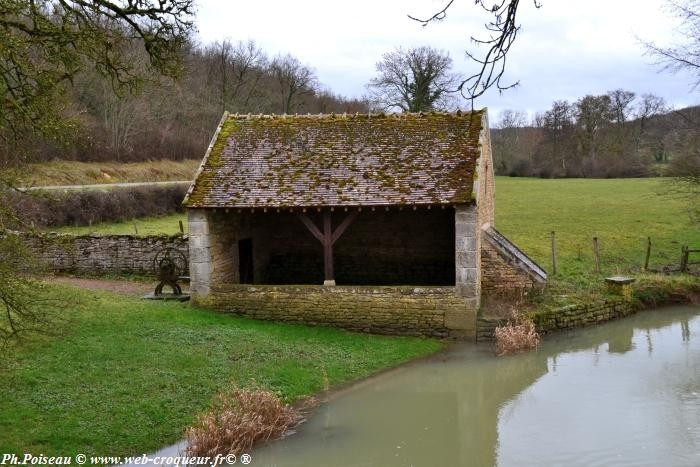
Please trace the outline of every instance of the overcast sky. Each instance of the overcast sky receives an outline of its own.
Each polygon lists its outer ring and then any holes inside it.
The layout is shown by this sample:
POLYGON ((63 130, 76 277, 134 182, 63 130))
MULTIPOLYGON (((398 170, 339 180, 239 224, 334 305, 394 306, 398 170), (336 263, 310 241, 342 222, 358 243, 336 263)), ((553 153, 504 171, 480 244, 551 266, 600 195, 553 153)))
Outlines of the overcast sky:
MULTIPOLYGON (((509 58, 507 78, 520 81, 520 86, 501 95, 494 91, 477 101, 477 107, 488 106, 493 119, 504 108, 533 112, 547 109, 553 100, 563 99, 574 100, 586 94, 594 94, 622 88, 641 94, 649 92, 662 96, 671 104, 678 107, 700 103, 700 90, 692 91, 690 77, 662 72, 644 52, 636 37, 666 45, 672 41, 677 23, 663 9, 663 0, 541 0, 542 7, 537 10, 529 0, 522 0, 518 17, 522 29, 509 58)), ((470 0, 456 0, 445 21, 424 27, 407 18, 407 14, 422 17, 429 16, 441 8, 446 0, 364 0, 338 1, 320 0, 274 1, 198 0, 199 39, 204 43, 228 38, 234 41, 253 39, 270 55, 289 52, 314 69, 321 83, 339 94, 359 97, 365 93, 365 85, 375 73, 375 64, 382 54, 399 46, 408 47, 426 45, 447 51, 454 60, 454 70, 466 75, 475 67, 464 56, 465 47, 471 47, 469 35, 484 36, 483 24, 489 18, 470 0)))

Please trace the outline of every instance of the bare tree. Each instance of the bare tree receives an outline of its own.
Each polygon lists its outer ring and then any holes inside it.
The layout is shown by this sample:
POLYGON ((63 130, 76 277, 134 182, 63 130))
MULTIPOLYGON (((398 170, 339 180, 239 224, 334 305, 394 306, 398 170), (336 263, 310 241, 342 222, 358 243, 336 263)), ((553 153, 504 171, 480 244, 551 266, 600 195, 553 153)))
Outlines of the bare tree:
POLYGON ((318 90, 313 97, 313 100, 307 104, 311 113, 330 113, 334 112, 353 113, 367 113, 369 110, 369 104, 366 100, 358 99, 350 99, 332 92, 331 90, 322 88, 318 90))
MULTIPOLYGON (((480 54, 467 50, 465 54, 477 64, 477 71, 460 82, 458 88, 462 96, 470 100, 473 106, 474 100, 494 86, 501 91, 517 86, 518 80, 509 84, 502 81, 505 72, 507 55, 515 41, 520 28, 516 21, 516 17, 521 0, 496 0, 489 2, 482 0, 475 0, 475 4, 490 14, 492 18, 485 25, 487 32, 487 37, 483 38, 471 37, 471 41, 478 46, 486 46, 486 53, 480 54)), ((455 1, 449 0, 442 9, 430 17, 422 19, 409 15, 409 18, 419 22, 424 26, 432 22, 438 22, 446 19, 448 11, 455 1)), ((540 5, 538 0, 533 0, 534 6, 539 9, 540 5)))
POLYGON ((280 55, 274 58, 270 66, 272 77, 278 88, 280 97, 280 111, 285 114, 294 112, 296 109, 296 102, 301 95, 308 94, 313 94, 317 85, 317 79, 314 73, 311 69, 304 65, 294 56, 288 54, 286 55, 280 55))
POLYGON ((618 125, 622 125, 627 122, 630 117, 633 113, 632 103, 634 102, 636 96, 634 92, 628 91, 622 89, 618 89, 613 91, 608 92, 607 96, 609 100, 609 104, 613 119, 618 125))
POLYGON ((679 20, 679 26, 677 30, 680 36, 678 42, 672 45, 666 46, 647 41, 642 41, 649 54, 655 57, 660 65, 665 69, 674 72, 687 71, 694 77, 693 89, 698 89, 700 85, 700 0, 666 0, 666 6, 670 13, 679 20))
POLYGON ((599 157, 604 151, 602 147, 604 145, 602 132, 610 125, 613 116, 613 112, 610 96, 606 95, 599 96, 587 95, 578 100, 575 104, 573 109, 575 114, 577 126, 577 135, 581 147, 582 155, 586 160, 583 166, 583 175, 597 170, 599 165, 599 157))
MULTIPOLYGON (((129 59, 128 52, 136 45, 144 49, 147 56, 149 73, 177 76, 181 70, 182 49, 194 27, 192 0, 1 0, 0 5, 0 166, 7 162, 8 155, 22 151, 28 139, 41 137, 62 140, 72 135, 76 121, 66 117, 66 109, 70 106, 68 87, 84 69, 91 67, 110 79, 114 91, 136 90, 145 78, 129 59)), ((28 263, 28 256, 4 229, 8 219, 17 219, 16 213, 5 201, 14 183, 3 175, 0 179, 0 339, 10 339, 46 326, 47 310, 32 299, 32 282, 17 271, 28 263)))
MULTIPOLYGON (((680 22, 677 31, 679 36, 674 44, 666 46, 651 42, 642 41, 648 53, 656 58, 658 63, 665 70, 673 72, 688 72, 692 77, 692 90, 700 90, 700 0, 666 0, 666 9, 680 22)), ((690 204, 691 219, 696 222, 700 222, 700 210, 697 206, 700 199, 700 139, 700 120, 683 112, 673 112, 683 122, 683 126, 688 127, 683 133, 687 133, 688 137, 683 139, 691 144, 686 144, 684 150, 671 160, 666 175, 673 177, 671 192, 685 194, 690 204)))
POLYGON ((451 95, 455 90, 457 80, 455 75, 450 72, 452 61, 447 53, 429 47, 425 46, 406 50, 399 48, 383 55, 382 60, 376 63, 377 76, 371 80, 367 86, 371 94, 371 99, 384 109, 398 108, 405 112, 415 112, 447 108, 451 101, 451 95))
POLYGON ((650 93, 646 93, 641 96, 641 100, 637 105, 634 114, 635 118, 639 120, 642 131, 645 129, 645 125, 649 118, 653 117, 653 116, 667 112, 669 109, 664 99, 663 98, 650 93))
POLYGON ((251 97, 257 93, 259 84, 264 74, 268 59, 263 50, 258 47, 254 41, 232 43, 229 39, 222 42, 216 42, 205 48, 204 53, 207 58, 207 75, 209 84, 218 90, 221 106, 221 112, 227 110, 239 112, 247 111, 251 97))
POLYGON ((543 138, 538 148, 539 156, 544 164, 540 169, 540 175, 547 177, 560 177, 573 175, 573 169, 570 164, 575 161, 575 152, 572 147, 575 141, 574 131, 575 127, 575 108, 568 101, 555 101, 550 109, 536 118, 543 131, 543 138))
POLYGON ((136 43, 147 52, 151 71, 174 76, 181 70, 181 48, 194 28, 192 0, 3 0, 0 4, 0 133, 0 141, 7 145, 21 141, 29 134, 60 138, 69 134, 74 123, 66 120, 62 111, 65 107, 66 89, 79 72, 89 64, 111 80, 115 89, 136 89, 143 77, 132 65, 126 54, 136 43))
POLYGON ((494 153, 494 168, 498 174, 508 174, 512 172, 516 163, 521 155, 520 153, 522 130, 527 124, 527 115, 523 112, 506 109, 500 113, 496 126, 497 130, 492 136, 494 146, 498 146, 499 150, 494 153))

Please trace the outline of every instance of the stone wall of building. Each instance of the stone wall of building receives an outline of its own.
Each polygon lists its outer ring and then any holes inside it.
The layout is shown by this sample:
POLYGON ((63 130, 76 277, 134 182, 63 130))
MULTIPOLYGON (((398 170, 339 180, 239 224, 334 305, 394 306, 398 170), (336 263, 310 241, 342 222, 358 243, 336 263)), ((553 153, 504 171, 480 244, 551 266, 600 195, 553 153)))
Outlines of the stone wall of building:
POLYGON ((477 176, 475 180, 475 188, 478 208, 479 226, 482 229, 495 225, 495 183, 491 147, 490 132, 488 124, 488 116, 484 113, 483 118, 482 130, 479 141, 481 151, 477 167, 477 176))
POLYGON ((179 235, 170 237, 165 235, 141 237, 129 235, 88 235, 36 234, 22 233, 18 234, 22 241, 39 261, 43 263, 52 271, 91 275, 96 274, 134 274, 151 275, 153 270, 153 260, 156 253, 164 248, 176 248, 188 257, 188 237, 179 235))
POLYGON ((457 294, 469 300, 470 304, 475 308, 480 307, 483 280, 482 275, 483 270, 481 249, 484 242, 483 237, 483 229, 493 225, 495 216, 494 197, 495 184, 492 164, 491 147, 487 116, 484 114, 483 129, 479 138, 480 152, 474 183, 475 204, 455 206, 455 260, 456 278, 455 282, 457 294))
POLYGON ((357 331, 384 334, 444 337, 475 338, 476 310, 469 306, 468 300, 456 296, 454 287, 398 287, 338 286, 334 287, 314 286, 285 286, 228 284, 219 286, 213 286, 207 296, 194 296, 194 303, 205 307, 252 318, 310 325, 325 325, 357 331))
POLYGON ((477 228, 478 220, 477 208, 473 205, 458 205, 455 209, 455 247, 456 293, 467 300, 472 308, 478 309, 480 305, 481 287, 481 259, 480 255, 481 235, 481 230, 477 228))
POLYGON ((209 293, 212 276, 212 257, 210 244, 208 212, 203 209, 188 209, 188 222, 190 273, 190 291, 193 295, 198 294, 205 295, 209 293))
POLYGON ((482 278, 481 286, 483 294, 495 293, 508 290, 526 289, 534 287, 539 285, 530 274, 512 262, 507 261, 488 241, 482 242, 481 256, 482 278))

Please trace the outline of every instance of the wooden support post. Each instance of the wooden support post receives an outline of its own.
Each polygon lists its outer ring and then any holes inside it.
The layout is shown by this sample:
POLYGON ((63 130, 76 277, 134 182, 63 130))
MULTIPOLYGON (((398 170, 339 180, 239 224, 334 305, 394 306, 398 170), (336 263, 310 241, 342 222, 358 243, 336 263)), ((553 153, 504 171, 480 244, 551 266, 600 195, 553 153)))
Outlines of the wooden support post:
POLYGON ((335 286, 333 256, 333 245, 341 236, 358 215, 360 210, 350 212, 342 222, 333 231, 331 212, 327 210, 323 212, 323 231, 321 231, 311 219, 307 215, 302 213, 298 214, 299 218, 313 236, 318 239, 323 246, 324 250, 324 285, 335 286))
POLYGON ((182 220, 178 220, 179 224, 180 233, 184 234, 184 228, 182 220))
POLYGON ((600 274, 601 270, 600 262, 599 249, 598 239, 597 237, 593 237, 593 251, 595 263, 595 272, 600 274))
POLYGON ((650 237, 648 237, 644 266, 643 267, 643 271, 647 271, 648 270, 650 257, 652 243, 650 237))
POLYGON ((332 239, 333 233, 332 234, 331 211, 323 211, 323 236, 324 258, 324 285, 329 286, 335 285, 333 262, 333 249, 332 251, 333 243, 332 239))
POLYGON ((552 266, 552 275, 556 275, 557 273, 557 257, 556 244, 555 233, 553 230, 551 233, 551 244, 552 266))

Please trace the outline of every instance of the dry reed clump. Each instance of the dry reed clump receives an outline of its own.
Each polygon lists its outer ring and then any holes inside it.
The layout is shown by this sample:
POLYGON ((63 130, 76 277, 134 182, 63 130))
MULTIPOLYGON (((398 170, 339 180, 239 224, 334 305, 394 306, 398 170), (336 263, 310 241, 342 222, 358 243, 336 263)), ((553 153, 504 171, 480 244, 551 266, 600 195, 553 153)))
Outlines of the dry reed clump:
POLYGON ((524 321, 520 322, 516 321, 510 321, 504 325, 496 327, 495 331, 496 347, 496 355, 501 356, 516 353, 531 349, 537 348, 540 341, 540 336, 536 331, 533 321, 524 321))
POLYGON ((248 452, 254 443, 279 437, 288 429, 302 422, 301 412, 284 403, 274 393, 257 387, 247 389, 235 388, 230 392, 220 395, 212 409, 198 418, 194 425, 186 430, 187 456, 206 456, 213 457, 219 454, 225 455, 230 454, 240 455, 241 453, 248 452))
POLYGON ((501 319, 512 319, 516 317, 519 309, 523 308, 528 291, 523 288, 517 288, 513 289, 508 289, 489 291, 483 298, 482 307, 486 314, 490 317, 501 319))

